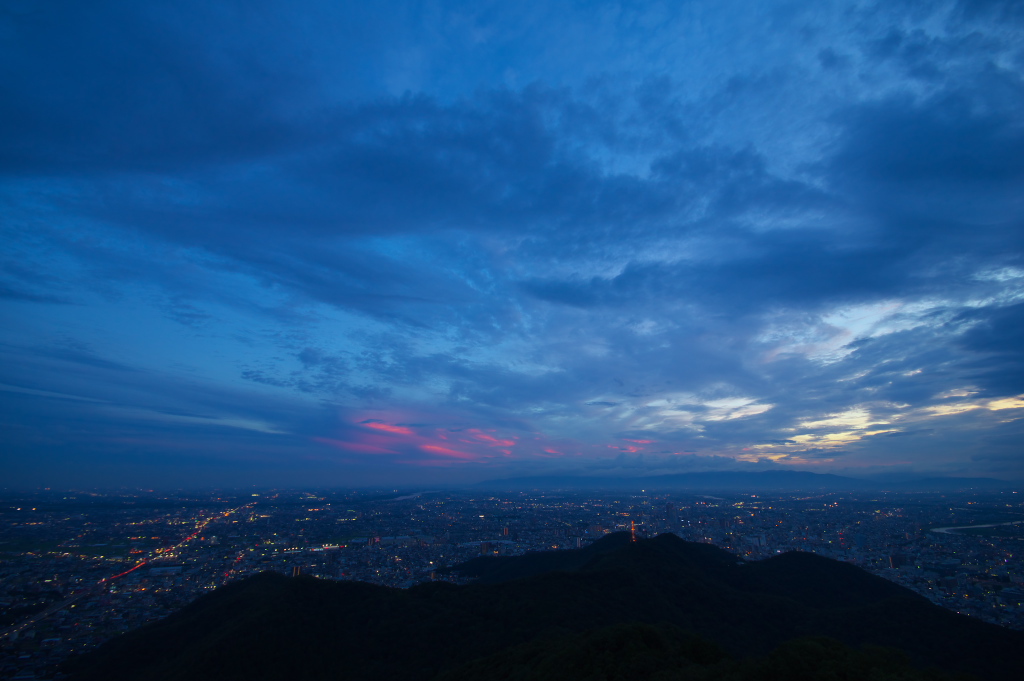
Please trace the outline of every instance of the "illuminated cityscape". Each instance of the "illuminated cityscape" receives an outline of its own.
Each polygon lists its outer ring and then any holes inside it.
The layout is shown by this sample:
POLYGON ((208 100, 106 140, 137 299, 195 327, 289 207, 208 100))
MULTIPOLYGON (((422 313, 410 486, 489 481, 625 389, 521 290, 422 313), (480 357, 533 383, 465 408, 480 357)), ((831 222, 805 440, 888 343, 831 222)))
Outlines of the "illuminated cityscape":
POLYGON ((521 492, 508 493, 365 491, 259 491, 200 494, 66 492, 44 491, 4 498, 0 549, 1 679, 54 678, 57 663, 123 632, 165 616, 219 585, 266 570, 343 580, 358 580, 399 588, 430 580, 465 581, 449 568, 479 555, 518 555, 526 552, 580 548, 609 532, 633 530, 644 537, 672 531, 686 540, 713 543, 752 561, 789 550, 809 551, 859 566, 905 586, 950 609, 1011 628, 1024 629, 1024 501, 1018 493, 902 494, 893 493, 741 494, 521 492))
POLYGON ((0 1, 0 371, 0 680, 321 681, 486 681, 543 676, 570 681, 661 659, 667 675, 608 672, 605 677, 749 681, 794 645, 842 678, 916 680, 860 654, 867 645, 896 648, 933 681, 946 672, 1017 681, 1024 630, 1024 1, 952 0, 930 3, 841 0, 533 1, 0 1), (686 637, 704 636, 734 657, 713 670, 686 637), (832 639, 843 647, 808 653, 803 638, 832 639), (545 587, 518 581, 527 566, 545 587), (251 617, 223 604, 246 601, 251 617))

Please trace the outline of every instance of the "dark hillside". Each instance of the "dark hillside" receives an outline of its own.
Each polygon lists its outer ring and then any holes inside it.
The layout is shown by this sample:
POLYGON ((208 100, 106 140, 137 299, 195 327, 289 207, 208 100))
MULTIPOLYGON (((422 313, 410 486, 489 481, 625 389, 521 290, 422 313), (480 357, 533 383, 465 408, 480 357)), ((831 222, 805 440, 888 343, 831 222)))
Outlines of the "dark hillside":
POLYGON ((790 598, 808 606, 822 608, 856 607, 890 598, 919 598, 922 602, 927 600, 894 583, 849 564, 835 561, 815 554, 792 551, 760 561, 748 563, 740 574, 737 587, 790 598))
POLYGON ((603 537, 585 548, 573 551, 556 551, 534 552, 514 557, 482 557, 473 559, 457 566, 456 570, 464 576, 475 578, 478 584, 494 584, 556 571, 574 571, 582 567, 599 555, 618 550, 630 543, 630 535, 626 533, 614 533, 603 537))
POLYGON ((915 669, 904 654, 889 648, 852 649, 835 640, 818 637, 790 641, 763 657, 741 660, 731 659, 719 646, 668 625, 656 626, 634 623, 532 642, 465 664, 441 674, 435 681, 635 681, 639 679, 674 681, 952 681, 959 677, 932 670, 915 669))
MULTIPOLYGON (((976 673, 983 679, 1016 679, 1024 635, 949 612, 908 591, 849 565, 814 556, 792 553, 758 563, 744 563, 728 552, 668 535, 632 543, 627 536, 612 535, 584 550, 471 562, 468 566, 495 583, 455 586, 445 583, 424 584, 404 591, 353 582, 335 582, 266 573, 222 588, 162 621, 116 639, 78 661, 72 670, 77 681, 138 677, 153 681, 196 679, 251 681, 284 679, 430 679, 440 673, 523 646, 537 646, 600 629, 638 623, 697 633, 738 658, 767 654, 785 641, 801 636, 829 636, 850 645, 893 645, 906 650, 914 664, 976 673), (538 573, 539 565, 553 566, 554 571, 538 573)), ((631 649, 662 638, 628 633, 631 649)), ((671 651, 683 645, 674 633, 664 643, 650 644, 671 651)), ((536 655, 560 658, 561 652, 544 649, 536 655)))

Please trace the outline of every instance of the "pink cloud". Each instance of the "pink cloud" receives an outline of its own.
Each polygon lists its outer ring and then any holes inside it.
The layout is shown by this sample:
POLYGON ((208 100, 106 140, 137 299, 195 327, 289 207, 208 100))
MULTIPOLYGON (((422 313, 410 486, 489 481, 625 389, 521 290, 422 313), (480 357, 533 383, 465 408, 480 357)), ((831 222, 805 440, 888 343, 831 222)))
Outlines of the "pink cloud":
POLYGON ((414 431, 406 427, 405 427, 378 422, 366 422, 359 425, 378 430, 396 434, 407 435, 415 435, 414 431))
POLYGON ((494 446, 509 447, 516 445, 516 439, 499 439, 482 432, 478 429, 470 429, 467 432, 477 439, 482 440, 491 444, 494 446))
POLYGON ((477 455, 448 448, 437 445, 427 444, 422 444, 419 448, 430 453, 439 454, 445 456, 466 460, 477 460, 481 457, 477 455))
POLYGON ((471 427, 451 421, 444 414, 390 411, 381 410, 349 415, 348 422, 333 438, 318 438, 317 441, 356 456, 391 455, 393 463, 412 466, 459 466, 490 461, 501 462, 580 455, 578 443, 567 440, 553 440, 538 432, 521 435, 505 434, 502 429, 471 427), (434 424, 417 426, 397 425, 410 423, 434 424))

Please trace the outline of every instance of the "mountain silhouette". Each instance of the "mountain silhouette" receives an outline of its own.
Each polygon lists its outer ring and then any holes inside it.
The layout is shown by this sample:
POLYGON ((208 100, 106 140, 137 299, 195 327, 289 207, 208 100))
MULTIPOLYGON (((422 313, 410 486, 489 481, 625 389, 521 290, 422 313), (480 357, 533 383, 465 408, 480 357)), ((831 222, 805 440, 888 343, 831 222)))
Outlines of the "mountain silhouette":
POLYGON ((533 476, 488 480, 475 484, 475 488, 494 491, 523 490, 680 490, 722 492, 754 492, 833 491, 838 492, 887 490, 892 491, 950 491, 966 489, 1001 490, 1020 489, 1021 480, 1007 481, 990 478, 889 478, 863 479, 837 475, 787 470, 769 470, 765 471, 706 471, 670 474, 629 476, 601 476, 572 474, 533 476))
POLYGON ((528 554, 520 557, 474 559, 454 569, 479 581, 461 586, 435 581, 403 590, 366 584, 264 573, 220 588, 165 619, 111 641, 67 666, 75 681, 136 677, 154 681, 194 679, 443 679, 624 678, 748 679, 849 678, 900 679, 951 678, 940 673, 916 671, 907 664, 973 674, 982 679, 1016 679, 1024 634, 952 613, 897 585, 851 565, 809 554, 792 552, 752 563, 711 545, 689 542, 668 534, 632 542, 628 533, 615 533, 579 550, 528 554), (895 653, 862 646, 888 646, 905 651, 906 659, 895 653))

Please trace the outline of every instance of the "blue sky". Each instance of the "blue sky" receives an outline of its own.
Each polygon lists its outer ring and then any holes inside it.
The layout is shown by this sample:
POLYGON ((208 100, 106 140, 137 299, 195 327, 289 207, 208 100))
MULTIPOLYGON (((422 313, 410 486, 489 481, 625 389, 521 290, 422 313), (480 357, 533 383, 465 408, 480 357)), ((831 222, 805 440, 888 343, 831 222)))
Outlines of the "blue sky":
POLYGON ((1015 2, 217 2, 78 2, 0 1, 0 465, 9 485, 427 485, 556 472, 633 475, 705 470, 795 469, 858 475, 963 475, 1024 479, 1024 9, 1015 2))

